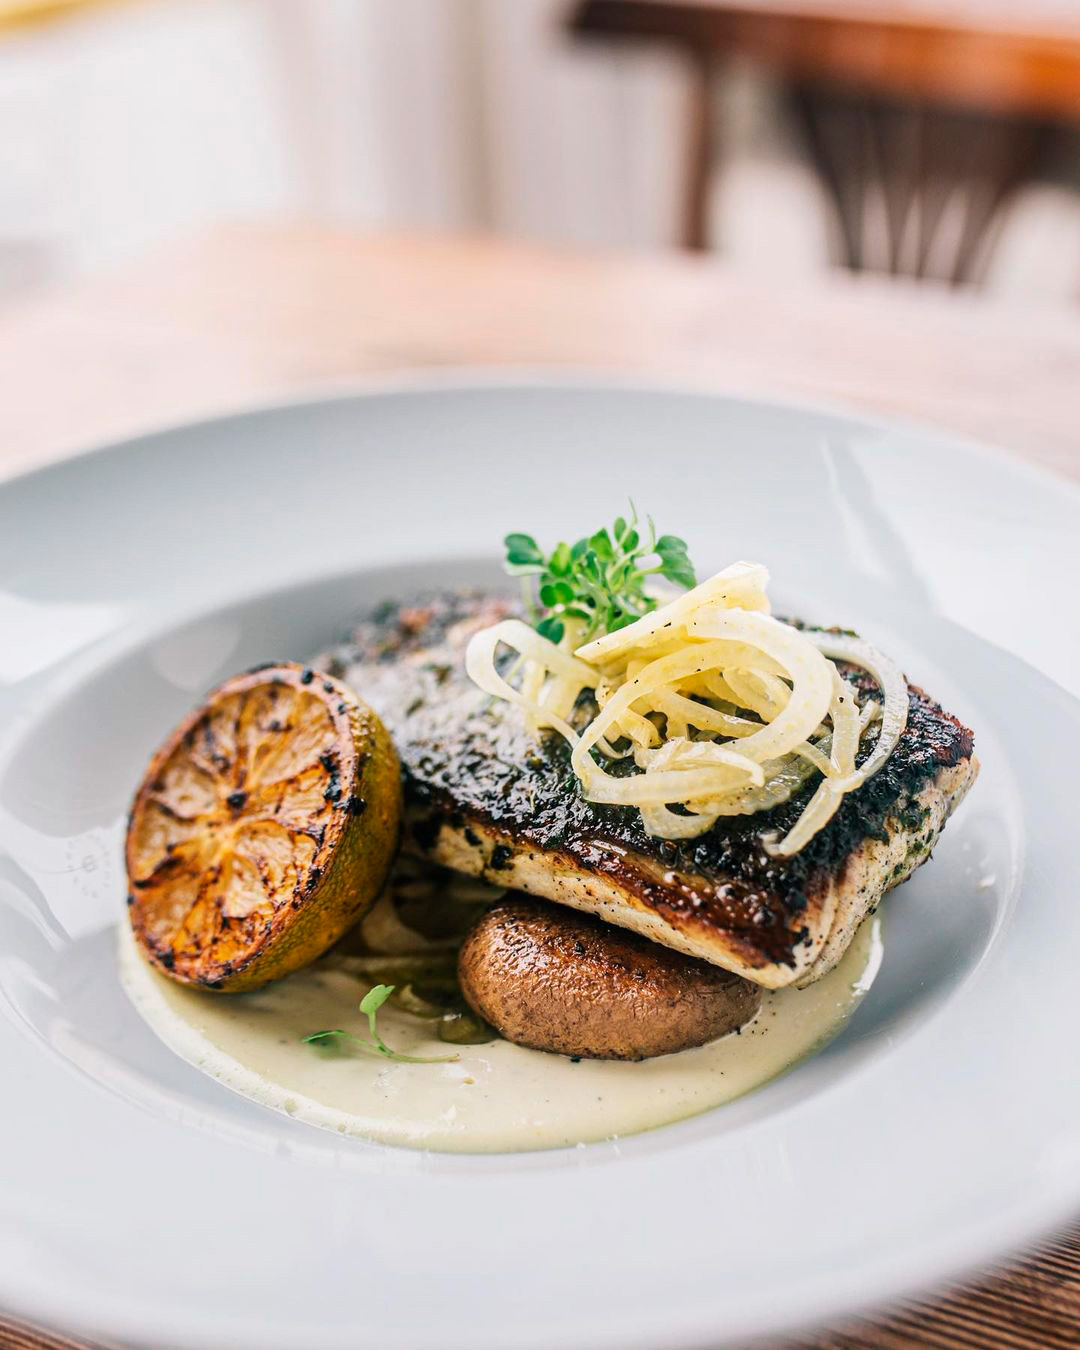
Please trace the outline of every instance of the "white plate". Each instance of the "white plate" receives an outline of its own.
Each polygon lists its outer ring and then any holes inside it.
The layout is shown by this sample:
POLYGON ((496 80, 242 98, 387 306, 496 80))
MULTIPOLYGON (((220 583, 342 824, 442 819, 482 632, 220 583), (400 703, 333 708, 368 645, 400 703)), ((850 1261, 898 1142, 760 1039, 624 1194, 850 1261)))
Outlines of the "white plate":
POLYGON ((1021 1242, 1080 1207, 1080 1084, 1074 1040, 1080 923, 1075 864, 1080 705, 1026 661, 1074 686, 1080 666, 1075 607, 1080 501, 1074 489, 948 437, 811 411, 685 393, 542 383, 416 387, 260 412, 145 437, 10 483, 0 489, 0 890, 0 1307, 95 1334, 187 1346, 438 1348, 707 1346, 833 1316, 951 1274, 1021 1242), (744 555, 769 561, 785 608, 862 629, 975 729, 984 773, 927 867, 887 905, 885 968, 841 1039, 766 1089, 723 1110, 627 1141, 545 1154, 492 1157, 423 1155, 346 1141, 258 1109, 172 1056, 134 1015, 117 986, 111 929, 124 908, 118 849, 122 813, 150 748, 201 692, 227 672, 325 643, 357 609, 391 591, 489 575, 502 532, 523 527, 546 539, 587 530, 617 513, 628 495, 688 541, 703 571, 744 555))

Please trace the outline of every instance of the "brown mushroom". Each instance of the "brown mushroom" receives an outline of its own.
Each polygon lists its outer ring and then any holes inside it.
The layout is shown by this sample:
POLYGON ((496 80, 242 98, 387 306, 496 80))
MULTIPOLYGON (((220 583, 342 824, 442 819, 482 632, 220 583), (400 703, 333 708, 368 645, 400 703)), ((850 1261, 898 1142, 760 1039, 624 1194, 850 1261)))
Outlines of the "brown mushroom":
POLYGON ((755 1014, 761 1001, 761 989, 736 975, 569 908, 525 897, 512 897, 494 906, 471 928, 459 955, 459 978, 467 1003, 505 1038, 520 1045, 566 1055, 605 1059, 640 1060, 704 1044, 739 1028, 755 1014))

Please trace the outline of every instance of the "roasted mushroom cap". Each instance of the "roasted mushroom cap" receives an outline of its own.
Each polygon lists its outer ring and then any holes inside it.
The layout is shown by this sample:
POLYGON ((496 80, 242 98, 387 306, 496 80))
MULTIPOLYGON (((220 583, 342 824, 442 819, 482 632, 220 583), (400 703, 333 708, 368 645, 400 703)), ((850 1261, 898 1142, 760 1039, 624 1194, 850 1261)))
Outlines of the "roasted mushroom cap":
POLYGON ((607 1059, 639 1060, 699 1046, 735 1030, 754 1016, 761 1002, 761 989, 739 977, 573 910, 531 898, 513 897, 494 906, 471 928, 459 955, 459 981, 469 1005, 505 1038, 520 1045, 571 1056, 607 1059))

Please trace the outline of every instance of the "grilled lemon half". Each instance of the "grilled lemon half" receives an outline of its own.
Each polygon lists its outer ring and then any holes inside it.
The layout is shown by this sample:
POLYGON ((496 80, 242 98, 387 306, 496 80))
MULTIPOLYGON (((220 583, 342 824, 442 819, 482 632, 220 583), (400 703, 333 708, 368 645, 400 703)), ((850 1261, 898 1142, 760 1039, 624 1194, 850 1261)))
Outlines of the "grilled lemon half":
POLYGON ((341 682, 291 663, 260 668, 224 682, 172 735, 154 757, 133 802, 126 839, 129 917, 136 940, 147 959, 161 972, 182 983, 225 992, 247 992, 305 966, 329 947, 368 910, 382 887, 396 851, 401 817, 400 763, 388 733, 376 714, 341 682))

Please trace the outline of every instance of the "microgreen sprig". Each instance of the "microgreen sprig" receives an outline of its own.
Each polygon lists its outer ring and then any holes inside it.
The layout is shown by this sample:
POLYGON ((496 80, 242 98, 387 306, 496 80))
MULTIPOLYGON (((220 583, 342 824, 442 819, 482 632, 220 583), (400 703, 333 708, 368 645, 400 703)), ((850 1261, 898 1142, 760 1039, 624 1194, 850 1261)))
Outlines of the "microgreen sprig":
POLYGON ((657 601, 644 590, 647 578, 658 575, 685 590, 697 583, 684 540, 671 535, 656 536, 652 518, 647 518, 647 537, 643 537, 632 502, 630 519, 617 518, 612 528, 602 530, 571 545, 561 542, 546 556, 532 536, 517 532, 505 536, 506 556, 503 569, 521 579, 528 617, 541 635, 555 642, 561 641, 567 620, 579 620, 586 626, 580 640, 583 644, 601 633, 619 630, 657 607, 657 601))
POLYGON ((456 1055, 441 1057, 419 1057, 406 1055, 394 1050, 385 1043, 377 1029, 377 1013, 394 991, 395 986, 380 984, 370 989, 359 1004, 359 1011, 368 1018, 369 1038, 358 1037, 341 1029, 318 1031, 302 1038, 302 1043, 315 1045, 322 1048, 353 1046, 366 1053, 379 1055, 395 1062, 425 1064, 456 1062, 460 1057, 456 1055))

